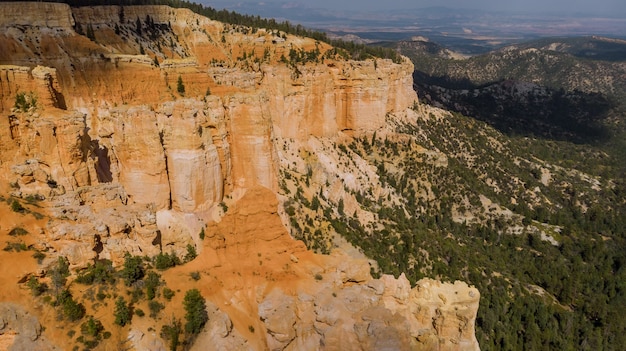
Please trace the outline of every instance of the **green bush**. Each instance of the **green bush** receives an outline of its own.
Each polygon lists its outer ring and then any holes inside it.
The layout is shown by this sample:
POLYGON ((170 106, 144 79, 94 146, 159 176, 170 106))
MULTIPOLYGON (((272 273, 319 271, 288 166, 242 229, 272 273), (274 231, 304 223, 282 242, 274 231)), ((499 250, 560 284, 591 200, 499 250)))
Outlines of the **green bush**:
POLYGON ((70 291, 66 289, 60 292, 57 296, 57 298, 54 304, 56 306, 61 306, 64 316, 71 321, 76 321, 81 319, 85 314, 85 308, 82 304, 75 301, 70 291))
POLYGON ((12 251, 19 252, 29 250, 26 244, 22 242, 7 242, 7 244, 5 248, 2 250, 9 252, 14 252, 12 251))
POLYGON ((181 263, 179 258, 175 255, 173 253, 169 254, 159 253, 154 259, 155 267, 160 270, 165 270, 180 264, 181 263))
POLYGON ((187 252, 184 258, 185 263, 186 262, 189 262, 196 258, 197 256, 196 248, 192 244, 188 244, 187 247, 187 252))
POLYGON ((168 287, 164 287, 163 290, 163 294, 164 298, 170 301, 175 294, 175 292, 169 288, 168 287))
POLYGON ((89 316, 89 318, 85 322, 81 324, 81 334, 89 336, 98 338, 99 334, 104 330, 104 328, 101 322, 93 317, 94 316, 89 316))
POLYGON ((115 324, 120 326, 124 326, 130 322, 132 317, 131 310, 129 306, 126 302, 123 297, 120 296, 116 301, 114 314, 115 318, 115 324))
POLYGON ((206 229, 202 228, 199 234, 199 238, 202 240, 206 239, 205 238, 205 230, 206 229))
POLYGON ((23 228, 19 227, 14 227, 8 234, 11 236, 22 236, 28 234, 29 232, 23 228))
POLYGON ((195 281, 197 281, 201 279, 201 276, 199 272, 195 271, 190 273, 190 277, 195 281))
POLYGON ((37 251, 31 256, 37 260, 38 264, 41 264, 45 258, 46 256, 46 254, 40 251, 37 251))
POLYGON ((160 312, 164 307, 164 305, 155 300, 150 300, 152 301, 149 301, 148 305, 150 312, 150 317, 155 318, 157 317, 160 312))
POLYGON ((184 95, 185 93, 185 87, 183 82, 182 77, 180 74, 177 81, 177 91, 180 95, 184 95))
POLYGON ((46 292, 48 288, 47 284, 39 282, 39 281, 35 276, 31 276, 28 282, 27 281, 27 285, 31 290, 33 296, 39 296, 46 292))
POLYGON ((170 351, 176 351, 179 343, 179 336, 182 330, 181 324, 180 320, 175 319, 169 324, 163 325, 160 334, 162 339, 170 341, 170 351))
POLYGON ((129 286, 139 280, 143 278, 145 273, 142 262, 142 258, 138 256, 132 256, 127 252, 125 255, 125 259, 121 275, 124 280, 126 285, 129 286))
POLYGON ((152 300, 156 297, 157 289, 161 282, 160 277, 160 275, 154 272, 150 271, 144 280, 144 284, 146 289, 146 295, 148 300, 152 300))
POLYGON ((114 273, 114 269, 110 260, 99 260, 93 265, 89 264, 87 268, 76 277, 76 282, 83 284, 104 283, 109 283, 113 284, 115 282, 114 273))
POLYGON ((67 278, 70 274, 69 269, 69 263, 66 258, 62 257, 58 257, 56 266, 50 271, 50 277, 53 286, 56 292, 65 285, 67 278))
POLYGON ((23 112, 27 112, 31 107, 35 107, 37 103, 37 99, 33 92, 28 93, 28 94, 24 92, 20 92, 16 94, 15 102, 14 106, 16 110, 23 112))
POLYGON ((185 329, 186 332, 194 335, 200 332, 208 320, 208 315, 206 308, 205 300, 197 289, 192 289, 186 292, 183 303, 186 312, 185 316, 186 320, 185 329))
POLYGON ((14 199, 12 199, 10 205, 12 211, 18 213, 23 213, 27 210, 21 205, 21 203, 14 199))

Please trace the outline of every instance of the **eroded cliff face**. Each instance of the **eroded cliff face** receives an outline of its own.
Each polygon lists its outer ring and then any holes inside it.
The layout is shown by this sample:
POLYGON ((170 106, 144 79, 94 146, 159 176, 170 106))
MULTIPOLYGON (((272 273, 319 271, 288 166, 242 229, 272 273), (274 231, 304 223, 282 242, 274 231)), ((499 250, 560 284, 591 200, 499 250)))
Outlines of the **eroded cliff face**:
MULTIPOLYGON (((259 241, 268 246, 262 254, 288 265, 306 261, 306 267, 292 271, 278 265, 269 273, 278 283, 267 284, 268 276, 254 276, 252 285, 225 286, 223 291, 207 290, 202 293, 216 304, 227 292, 241 295, 232 308, 210 307, 219 322, 210 323, 201 337, 232 346, 245 349, 339 349, 392 347, 396 349, 478 349, 472 328, 478 302, 478 291, 461 284, 443 284, 425 280, 412 289, 407 279, 388 277, 372 280, 367 261, 314 255, 288 236, 284 226, 288 222, 276 200, 283 168, 293 166, 285 161, 286 145, 295 150, 385 129, 388 117, 403 114, 417 99, 412 87, 412 63, 395 64, 388 60, 347 61, 338 59, 325 44, 276 32, 237 27, 216 22, 186 10, 162 6, 96 7, 71 8, 63 4, 3 3, 0 19, 0 192, 18 199, 38 199, 48 220, 37 226, 38 235, 32 247, 68 258, 72 267, 81 267, 97 257, 121 264, 124 254, 153 256, 164 250, 183 256, 189 244, 204 253, 190 265, 220 278, 222 286, 235 274, 253 271, 258 261, 252 254, 259 241), (293 53, 312 53, 308 61, 291 60, 293 53), (252 321, 264 334, 246 332, 252 321), (330 276, 322 282, 309 279, 316 273, 330 276), (209 240, 202 241, 199 233, 205 229, 209 240), (293 280, 307 282, 290 287, 293 280), (240 290, 256 292, 244 297, 240 290), (242 314, 242 306, 254 306, 242 314)), ((136 342, 135 348, 158 344, 158 338, 136 342)), ((0 225, 0 236, 11 228, 0 225)))

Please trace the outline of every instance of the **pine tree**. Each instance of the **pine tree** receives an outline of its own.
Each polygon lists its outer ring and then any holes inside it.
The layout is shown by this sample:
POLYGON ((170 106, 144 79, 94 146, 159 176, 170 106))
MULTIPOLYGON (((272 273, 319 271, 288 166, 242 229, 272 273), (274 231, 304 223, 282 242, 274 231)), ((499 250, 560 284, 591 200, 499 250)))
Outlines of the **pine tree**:
POLYGON ((115 316, 115 324, 122 326, 124 326, 129 323, 130 323, 131 319, 131 311, 129 307, 124 298, 120 296, 116 301, 114 316, 115 316))
POLYGON ((142 34, 142 23, 140 19, 138 17, 136 20, 136 32, 140 37, 142 34))
POLYGON ((193 289, 186 292, 183 303, 186 312, 185 317, 187 321, 185 325, 185 332, 192 334, 198 334, 202 329, 208 320, 208 313, 207 315, 205 300, 197 289, 193 289))
POLYGON ((185 87, 182 78, 183 77, 179 75, 177 83, 177 90, 180 95, 184 95, 185 93, 185 87))
POLYGON ((126 252, 125 256, 124 267, 121 273, 122 277, 125 281, 126 285, 129 286, 144 277, 145 272, 142 263, 142 258, 137 256, 133 256, 126 252))

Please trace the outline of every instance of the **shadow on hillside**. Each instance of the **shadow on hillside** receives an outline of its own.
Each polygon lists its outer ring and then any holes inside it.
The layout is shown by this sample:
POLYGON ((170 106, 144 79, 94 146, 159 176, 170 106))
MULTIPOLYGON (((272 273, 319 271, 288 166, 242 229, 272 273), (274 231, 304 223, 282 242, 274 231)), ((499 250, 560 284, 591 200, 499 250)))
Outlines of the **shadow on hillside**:
POLYGON ((455 80, 448 77, 432 77, 423 72, 415 71, 414 76, 415 88, 421 100, 429 104, 466 115, 485 122, 507 135, 529 136, 554 140, 568 141, 581 144, 606 142, 612 133, 604 122, 615 104, 602 94, 577 91, 566 92, 536 85, 508 80, 493 82, 479 86, 468 80, 455 80))

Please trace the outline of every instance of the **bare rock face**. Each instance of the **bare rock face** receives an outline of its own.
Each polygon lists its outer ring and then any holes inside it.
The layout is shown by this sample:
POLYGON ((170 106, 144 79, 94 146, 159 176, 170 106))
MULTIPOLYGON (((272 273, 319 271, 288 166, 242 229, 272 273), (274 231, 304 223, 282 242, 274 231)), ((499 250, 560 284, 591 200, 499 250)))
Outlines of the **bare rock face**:
POLYGON ((229 316, 212 303, 207 303, 207 311, 209 319, 203 330, 198 336, 190 350, 195 351, 205 350, 209 344, 213 349, 239 351, 250 350, 250 346, 245 339, 237 330, 233 328, 233 324, 229 316))
POLYGON ((267 331, 267 343, 271 350, 283 350, 321 349, 328 350, 480 350, 474 335, 473 323, 478 307, 479 295, 477 290, 462 283, 446 284, 427 279, 421 280, 413 289, 402 274, 398 279, 388 276, 356 285, 337 285, 335 281, 324 284, 312 295, 301 293, 295 298, 277 290, 272 291, 259 305, 259 317, 263 322, 267 331))
POLYGON ((132 202, 145 204, 154 203, 157 208, 168 208, 170 204, 170 193, 165 154, 156 121, 155 113, 143 107, 130 109, 113 116, 114 120, 112 123, 115 129, 111 138, 111 147, 116 155, 119 167, 119 181, 125 188, 130 197, 132 202))
POLYGON ((52 28, 63 28, 68 29, 72 27, 74 23, 71 13, 69 5, 52 3, 41 3, 43 4, 17 2, 6 4, 9 6, 3 6, 2 14, 0 14, 0 23, 7 27, 22 26, 34 26, 52 28))
POLYGON ((0 303, 0 347, 6 350, 38 350, 47 351, 60 350, 48 341, 42 334, 42 327, 35 316, 25 311, 23 307, 10 303, 0 303))
MULTIPOLYGON (((159 114, 159 119, 164 149, 166 150, 167 166, 171 196, 172 209, 183 212, 194 212, 205 210, 222 199, 224 190, 224 183, 222 169, 222 161, 218 147, 213 143, 214 135, 219 140, 223 140, 224 130, 218 131, 218 118, 224 115, 214 116, 213 121, 207 114, 204 104, 195 100, 186 100, 181 103, 173 103, 163 106, 165 110, 171 110, 171 114, 159 114)), ((228 150, 221 150, 223 155, 228 154, 228 150)))

